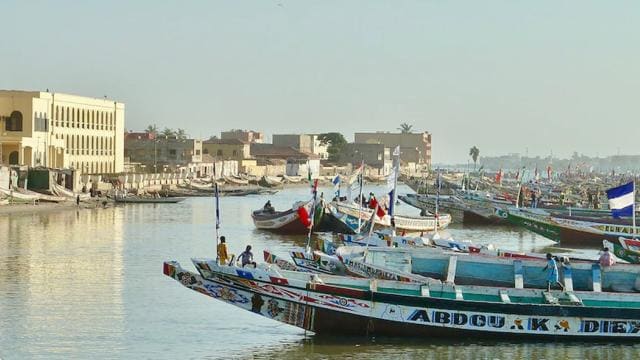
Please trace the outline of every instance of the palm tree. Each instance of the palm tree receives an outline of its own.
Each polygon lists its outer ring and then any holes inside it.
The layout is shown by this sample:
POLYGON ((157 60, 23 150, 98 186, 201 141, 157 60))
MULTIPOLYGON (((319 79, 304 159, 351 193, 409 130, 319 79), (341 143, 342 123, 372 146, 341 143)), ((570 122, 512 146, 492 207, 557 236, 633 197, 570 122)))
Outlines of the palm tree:
POLYGON ((177 138, 182 140, 187 138, 187 134, 185 130, 184 129, 178 128, 175 133, 175 134, 177 138))
POLYGON ((475 172, 477 160, 479 156, 480 152, 478 148, 475 146, 474 146, 470 149, 469 154, 470 157, 471 155, 473 162, 474 160, 474 170, 475 172))
POLYGON ((396 128, 401 131, 402 134, 407 134, 412 133, 413 127, 414 126, 407 123, 401 123, 399 128, 396 128))
POLYGON ((148 125, 148 126, 145 130, 146 133, 150 134, 157 135, 158 131, 158 129, 156 125, 148 125))
POLYGON ((172 137, 176 135, 175 131, 169 128, 165 127, 162 131, 161 134, 165 136, 166 137, 172 137))

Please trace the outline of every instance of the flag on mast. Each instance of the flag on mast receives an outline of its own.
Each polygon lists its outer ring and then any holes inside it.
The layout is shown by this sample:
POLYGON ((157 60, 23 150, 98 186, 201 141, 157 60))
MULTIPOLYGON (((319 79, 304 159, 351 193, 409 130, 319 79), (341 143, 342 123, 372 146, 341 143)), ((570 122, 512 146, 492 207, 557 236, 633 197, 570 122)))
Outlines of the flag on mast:
POLYGON ((629 183, 610 189, 606 191, 613 218, 619 218, 623 216, 630 216, 634 215, 635 205, 635 186, 634 181, 629 182, 629 183))

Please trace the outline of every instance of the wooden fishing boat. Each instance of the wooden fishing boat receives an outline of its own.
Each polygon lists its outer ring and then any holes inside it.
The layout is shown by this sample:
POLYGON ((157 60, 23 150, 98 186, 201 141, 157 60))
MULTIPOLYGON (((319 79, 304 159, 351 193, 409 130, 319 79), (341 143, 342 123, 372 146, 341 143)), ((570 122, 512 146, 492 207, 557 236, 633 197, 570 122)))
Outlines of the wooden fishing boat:
POLYGON ((197 272, 187 271, 174 261, 163 263, 163 273, 187 288, 262 316, 319 334, 372 336, 433 337, 474 337, 530 339, 534 340, 587 339, 617 340, 624 339, 636 341, 640 336, 640 295, 629 293, 611 293, 568 291, 542 291, 534 289, 521 289, 456 285, 431 279, 420 282, 408 282, 388 280, 362 279, 344 276, 322 275, 283 270, 274 265, 261 264, 256 268, 244 268, 233 266, 221 266, 211 259, 193 259, 197 272))
MULTIPOLYGON (((367 263, 420 275, 454 282, 458 284, 537 288, 547 288, 545 268, 546 260, 542 254, 538 256, 525 254, 514 256, 496 256, 490 253, 474 252, 447 251, 439 248, 423 247, 407 249, 399 248, 368 247, 367 263)), ((595 261, 573 260, 567 267, 558 262, 560 279, 570 276, 573 289, 580 290, 634 292, 640 290, 640 266, 619 263, 612 266, 603 268, 595 261)))
POLYGON ((259 186, 269 187, 277 187, 282 185, 282 179, 277 177, 267 176, 263 176, 258 182, 259 186))
MULTIPOLYGON (((442 213, 438 215, 437 220, 435 215, 422 217, 411 217, 398 215, 394 215, 395 223, 395 228, 400 232, 414 233, 429 232, 436 230, 436 222, 438 230, 445 229, 451 222, 451 215, 442 213)), ((373 210, 364 208, 360 208, 355 204, 350 204, 343 202, 333 202, 332 204, 338 213, 347 215, 351 219, 345 220, 348 224, 357 224, 359 216, 361 224, 371 219, 373 215, 373 210)), ((381 218, 376 215, 374 219, 377 226, 387 227, 391 227, 391 217, 387 215, 381 218)))
MULTIPOLYGON (((635 232, 631 225, 609 223, 593 219, 591 221, 575 220, 568 218, 553 217, 548 212, 538 209, 526 209, 510 208, 506 210, 506 217, 508 221, 562 244, 577 247, 590 247, 600 248, 603 240, 608 240, 614 243, 620 237, 632 236, 635 232)), ((639 234, 636 228, 636 235, 639 234)))
POLYGON ((603 241, 603 247, 609 248, 612 253, 617 257, 623 260, 633 264, 640 264, 640 240, 635 239, 631 239, 620 237, 617 241, 613 241, 613 242, 606 240, 603 241))
POLYGON ((298 208, 304 207, 306 212, 310 213, 312 202, 310 201, 305 203, 303 202, 295 204, 292 208, 285 211, 273 211, 271 212, 260 209, 252 212, 252 219, 257 229, 266 230, 283 234, 306 234, 309 230, 299 217, 298 208))
POLYGON ((248 185, 249 183, 249 181, 245 179, 242 179, 238 177, 233 176, 229 176, 223 175, 223 177, 224 181, 230 184, 239 185, 248 185))

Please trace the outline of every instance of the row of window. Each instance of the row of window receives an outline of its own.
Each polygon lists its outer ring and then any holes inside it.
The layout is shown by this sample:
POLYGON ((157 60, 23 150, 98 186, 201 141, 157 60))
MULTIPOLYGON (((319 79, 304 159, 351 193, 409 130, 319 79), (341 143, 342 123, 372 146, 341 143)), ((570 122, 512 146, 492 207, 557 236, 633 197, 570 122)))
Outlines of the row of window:
POLYGON ((101 130, 114 130, 114 112, 111 112, 81 109, 63 106, 56 106, 54 112, 54 118, 51 123, 55 122, 55 126, 74 128, 101 130))
POLYGON ((97 173, 110 173, 114 172, 114 166, 113 162, 108 162, 104 161, 98 162, 85 162, 81 161, 75 162, 72 161, 70 166, 84 173, 92 174, 97 173))
POLYGON ((66 149, 66 153, 73 155, 114 155, 115 146, 114 137, 95 136, 83 135, 65 135, 66 149))

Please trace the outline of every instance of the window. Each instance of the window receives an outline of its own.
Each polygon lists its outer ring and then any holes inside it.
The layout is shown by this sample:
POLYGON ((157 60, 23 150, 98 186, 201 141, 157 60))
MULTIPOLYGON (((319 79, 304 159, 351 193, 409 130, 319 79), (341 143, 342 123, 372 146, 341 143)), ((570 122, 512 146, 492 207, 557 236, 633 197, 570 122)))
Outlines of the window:
POLYGON ((237 150, 233 150, 232 154, 234 155, 232 156, 237 156, 237 150))
POLYGON ((218 151, 217 149, 217 156, 223 156, 223 152, 220 148, 218 151))
POLYGON ((176 150, 174 149, 170 149, 169 151, 169 155, 171 156, 175 156, 176 154, 176 150))
POLYGON ((196 150, 196 156, 197 156, 201 155, 201 151, 200 150, 196 150))
POLYGON ((203 150, 203 154, 209 154, 209 150, 206 148, 204 149, 203 150))
POLYGON ((48 118, 47 120, 43 113, 34 113, 34 131, 37 131, 44 132, 48 131, 48 118))
POLYGON ((21 112, 19 111, 13 111, 10 116, 5 122, 5 130, 8 131, 22 131, 23 127, 23 117, 21 112))

